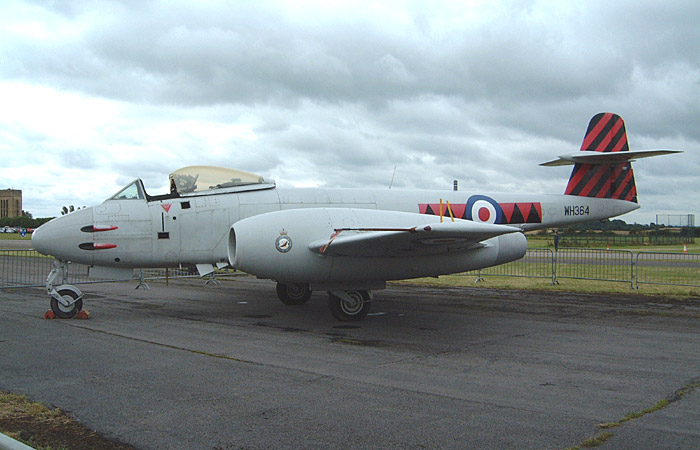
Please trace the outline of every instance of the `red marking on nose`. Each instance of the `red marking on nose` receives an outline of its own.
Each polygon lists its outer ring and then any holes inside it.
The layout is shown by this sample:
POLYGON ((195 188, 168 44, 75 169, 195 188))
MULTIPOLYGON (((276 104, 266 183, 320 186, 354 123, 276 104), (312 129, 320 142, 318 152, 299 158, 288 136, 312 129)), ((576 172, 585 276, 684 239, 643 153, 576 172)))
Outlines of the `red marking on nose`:
POLYGON ((85 250, 101 250, 115 248, 118 246, 116 244, 104 243, 95 243, 90 242, 86 243, 83 243, 79 244, 79 248, 85 250))
POLYGON ((93 229, 94 232, 97 232, 110 231, 118 229, 118 226, 94 226, 93 229))
POLYGON ((116 244, 102 243, 95 243, 94 245, 94 249, 96 250, 107 249, 116 248, 117 246, 116 244))
POLYGON ((81 228, 80 230, 87 233, 98 232, 110 231, 118 229, 118 226, 101 226, 89 225, 81 228))

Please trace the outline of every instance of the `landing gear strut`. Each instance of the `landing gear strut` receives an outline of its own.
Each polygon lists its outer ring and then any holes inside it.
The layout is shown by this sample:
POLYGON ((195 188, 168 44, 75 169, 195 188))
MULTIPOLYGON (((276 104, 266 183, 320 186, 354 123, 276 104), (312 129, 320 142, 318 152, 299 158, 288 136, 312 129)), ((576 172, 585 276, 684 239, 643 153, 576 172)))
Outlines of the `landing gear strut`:
POLYGON ((277 284, 276 291, 279 299, 286 305, 302 305, 306 303, 311 296, 312 292, 309 288, 309 285, 305 283, 286 283, 278 282, 277 284))
POLYGON ((363 290, 357 290, 355 291, 330 291, 328 300, 329 308, 332 314, 337 320, 346 322, 353 321, 359 321, 365 318, 370 311, 371 299, 371 295, 369 291, 363 290))
POLYGON ((67 264, 65 261, 55 260, 51 271, 47 278, 46 285, 47 292, 50 296, 50 301, 51 309, 57 318, 67 319, 74 317, 78 312, 82 310, 83 304, 82 300, 83 294, 78 288, 72 285, 63 283, 67 276, 67 264), (56 285, 59 279, 61 284, 56 285))

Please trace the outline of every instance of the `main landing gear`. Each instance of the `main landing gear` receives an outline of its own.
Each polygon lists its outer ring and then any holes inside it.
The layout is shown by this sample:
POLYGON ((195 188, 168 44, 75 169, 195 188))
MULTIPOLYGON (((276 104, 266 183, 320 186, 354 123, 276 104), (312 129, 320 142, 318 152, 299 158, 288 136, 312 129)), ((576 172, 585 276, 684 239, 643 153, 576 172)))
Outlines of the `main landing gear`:
MULTIPOLYGON (((329 291, 328 304, 331 313, 337 320, 345 322, 354 321, 359 321, 365 318, 370 311, 371 299, 371 292, 366 290, 353 290, 351 291, 329 291)), ((303 305, 308 301, 312 293, 307 283, 289 283, 277 282, 276 291, 279 299, 286 305, 303 305)))
POLYGON ((67 264, 65 261, 55 260, 51 271, 47 278, 46 285, 47 292, 50 296, 50 301, 51 309, 56 317, 64 319, 73 318, 78 312, 82 310, 83 304, 82 300, 83 294, 78 288, 72 285, 62 283, 67 277, 67 264), (60 278, 60 284, 56 284, 60 278))
POLYGON ((284 283, 278 282, 276 289, 278 297, 285 305, 303 305, 308 301, 312 293, 307 283, 284 283))
POLYGON ((371 299, 371 292, 364 290, 357 290, 355 291, 333 291, 329 292, 328 304, 332 315, 338 320, 344 322, 359 321, 364 319, 370 311, 371 299))

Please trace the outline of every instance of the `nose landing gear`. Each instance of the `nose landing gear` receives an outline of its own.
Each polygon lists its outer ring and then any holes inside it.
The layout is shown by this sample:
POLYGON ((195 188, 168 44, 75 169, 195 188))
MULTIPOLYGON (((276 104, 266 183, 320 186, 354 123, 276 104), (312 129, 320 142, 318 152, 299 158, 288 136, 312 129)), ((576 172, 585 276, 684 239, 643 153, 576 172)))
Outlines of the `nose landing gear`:
POLYGON ((75 317, 78 312, 82 310, 83 304, 82 300, 83 294, 78 288, 72 285, 62 283, 67 277, 67 264, 65 261, 55 260, 51 271, 47 278, 46 285, 47 292, 50 296, 50 301, 51 309, 57 318, 67 319, 75 317), (61 283, 57 285, 59 278, 61 283))

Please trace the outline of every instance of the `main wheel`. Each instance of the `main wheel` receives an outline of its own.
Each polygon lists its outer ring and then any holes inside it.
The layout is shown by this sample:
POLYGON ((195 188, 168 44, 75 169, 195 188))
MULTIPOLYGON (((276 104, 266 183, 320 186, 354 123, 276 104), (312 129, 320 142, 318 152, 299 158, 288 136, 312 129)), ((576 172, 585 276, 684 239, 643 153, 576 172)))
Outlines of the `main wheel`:
POLYGON ((51 307, 52 310, 57 317, 63 319, 68 319, 74 317, 83 307, 82 298, 76 301, 79 295, 71 289, 61 289, 57 291, 60 296, 71 303, 70 306, 66 306, 59 302, 56 298, 52 297, 50 301, 51 307))
POLYGON ((329 292, 329 298, 328 302, 331 313, 337 320, 346 322, 353 321, 359 321, 365 318, 369 312, 371 303, 368 291, 346 291, 344 299, 329 292))
POLYGON ((302 305, 306 303, 311 296, 312 292, 309 288, 309 285, 305 283, 286 283, 278 282, 277 284, 276 291, 279 299, 286 305, 302 305))

